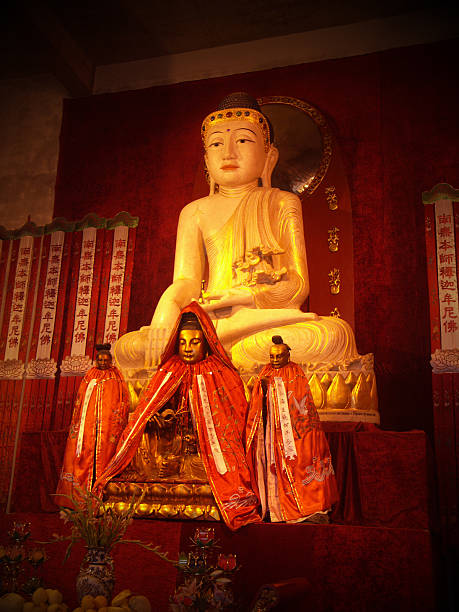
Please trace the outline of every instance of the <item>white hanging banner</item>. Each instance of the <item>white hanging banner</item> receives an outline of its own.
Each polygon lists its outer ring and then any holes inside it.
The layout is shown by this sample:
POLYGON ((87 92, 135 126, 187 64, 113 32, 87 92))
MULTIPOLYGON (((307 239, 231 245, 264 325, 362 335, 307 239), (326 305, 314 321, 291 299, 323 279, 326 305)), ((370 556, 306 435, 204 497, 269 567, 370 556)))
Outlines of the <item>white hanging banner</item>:
POLYGON ((50 248, 45 283, 37 349, 36 354, 36 359, 50 359, 51 355, 52 339, 53 339, 55 323, 59 289, 59 283, 61 270, 65 233, 62 231, 58 231, 51 234, 50 248))
POLYGON ((440 312, 441 346, 443 350, 448 349, 459 348, 459 318, 458 295, 456 251, 455 238, 455 229, 453 204, 451 200, 440 200, 435 203, 436 235, 438 289, 440 312))
POLYGON ((24 236, 20 240, 13 292, 13 298, 11 306, 5 353, 5 360, 18 360, 20 342, 24 320, 25 309, 32 262, 33 244, 34 240, 32 236, 24 236))
POLYGON ((279 416, 284 448, 284 452, 287 459, 292 460, 296 459, 297 455, 294 439, 290 416, 288 401, 284 383, 282 377, 274 377, 274 385, 277 397, 279 416))
POLYGON ((122 304, 124 281, 127 252, 129 233, 129 227, 125 226, 117 226, 114 231, 112 258, 111 265, 107 307, 104 330, 104 343, 114 344, 118 338, 121 319, 122 304))
POLYGON ((83 234, 81 251, 75 314, 72 341, 71 356, 81 356, 85 355, 86 345, 87 339, 94 271, 94 263, 96 247, 96 242, 97 228, 90 227, 83 230, 83 234))
POLYGON ((224 457, 222 452, 212 416, 210 404, 205 383, 203 376, 198 374, 197 377, 197 381, 203 412, 208 438, 213 458, 218 472, 223 475, 228 471, 224 457))

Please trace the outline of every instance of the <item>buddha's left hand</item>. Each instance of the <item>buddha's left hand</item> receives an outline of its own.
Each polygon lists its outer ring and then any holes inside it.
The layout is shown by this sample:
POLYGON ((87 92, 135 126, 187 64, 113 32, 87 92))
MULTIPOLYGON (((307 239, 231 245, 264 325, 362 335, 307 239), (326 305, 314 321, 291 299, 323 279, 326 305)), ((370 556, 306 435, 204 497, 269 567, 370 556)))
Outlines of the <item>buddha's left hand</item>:
POLYGON ((206 303, 201 304, 203 309, 210 314, 218 314, 214 311, 231 308, 235 306, 246 306, 250 307, 255 305, 252 293, 249 288, 239 287, 217 293, 206 295, 206 303))

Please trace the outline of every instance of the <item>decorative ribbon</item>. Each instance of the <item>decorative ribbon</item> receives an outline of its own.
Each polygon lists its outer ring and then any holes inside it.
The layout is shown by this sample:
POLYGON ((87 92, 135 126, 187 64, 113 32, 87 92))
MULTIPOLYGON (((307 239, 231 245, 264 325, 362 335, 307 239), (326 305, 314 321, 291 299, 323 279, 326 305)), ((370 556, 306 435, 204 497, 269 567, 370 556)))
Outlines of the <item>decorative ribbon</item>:
POLYGON ((279 413, 280 424, 281 428, 285 455, 287 459, 294 460, 297 456, 291 423, 288 405, 288 400, 283 379, 280 377, 274 377, 274 385, 277 396, 279 413))
POLYGON ((85 422, 87 410, 92 393, 97 383, 97 379, 92 379, 89 383, 86 391, 83 406, 78 435, 76 453, 76 457, 79 457, 81 453, 84 433, 85 422))
POLYGON ((202 375, 198 374, 197 376, 197 380, 199 392, 203 409, 205 423, 213 457, 217 470, 220 474, 224 474, 228 471, 215 429, 214 423, 212 418, 210 404, 204 379, 202 375))

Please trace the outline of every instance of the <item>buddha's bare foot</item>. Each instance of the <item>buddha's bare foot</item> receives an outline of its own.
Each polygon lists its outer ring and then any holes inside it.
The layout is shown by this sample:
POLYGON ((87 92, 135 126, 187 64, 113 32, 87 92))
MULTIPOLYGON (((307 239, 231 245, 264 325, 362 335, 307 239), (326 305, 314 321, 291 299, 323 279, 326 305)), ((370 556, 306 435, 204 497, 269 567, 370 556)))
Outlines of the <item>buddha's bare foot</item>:
POLYGON ((161 463, 161 466, 159 472, 159 477, 163 479, 166 478, 178 475, 180 470, 181 458, 179 457, 172 457, 168 458, 164 458, 161 463))

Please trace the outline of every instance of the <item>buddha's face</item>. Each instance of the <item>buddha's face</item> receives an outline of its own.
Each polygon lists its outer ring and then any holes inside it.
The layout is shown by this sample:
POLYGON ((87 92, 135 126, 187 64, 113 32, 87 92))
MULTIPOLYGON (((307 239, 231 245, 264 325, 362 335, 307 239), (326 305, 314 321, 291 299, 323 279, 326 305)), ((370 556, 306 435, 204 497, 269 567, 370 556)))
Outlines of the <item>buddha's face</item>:
POLYGON ((217 124, 211 128, 206 140, 206 161, 209 174, 218 185, 229 187, 243 186, 261 177, 266 160, 266 153, 264 149, 264 141, 262 133, 255 124, 250 121, 234 120, 229 120, 217 124))
POLYGON ((274 369, 278 369, 286 365, 289 361, 289 351, 285 345, 281 344, 277 345, 273 345, 270 350, 270 362, 274 369))
POLYGON ((179 334, 178 347, 178 355, 186 364, 193 364, 205 359, 205 340, 202 330, 181 330, 179 334))
POLYGON ((98 369, 105 370, 109 369, 112 365, 112 356, 108 353, 102 353, 102 352, 97 354, 96 359, 96 366, 98 369))

